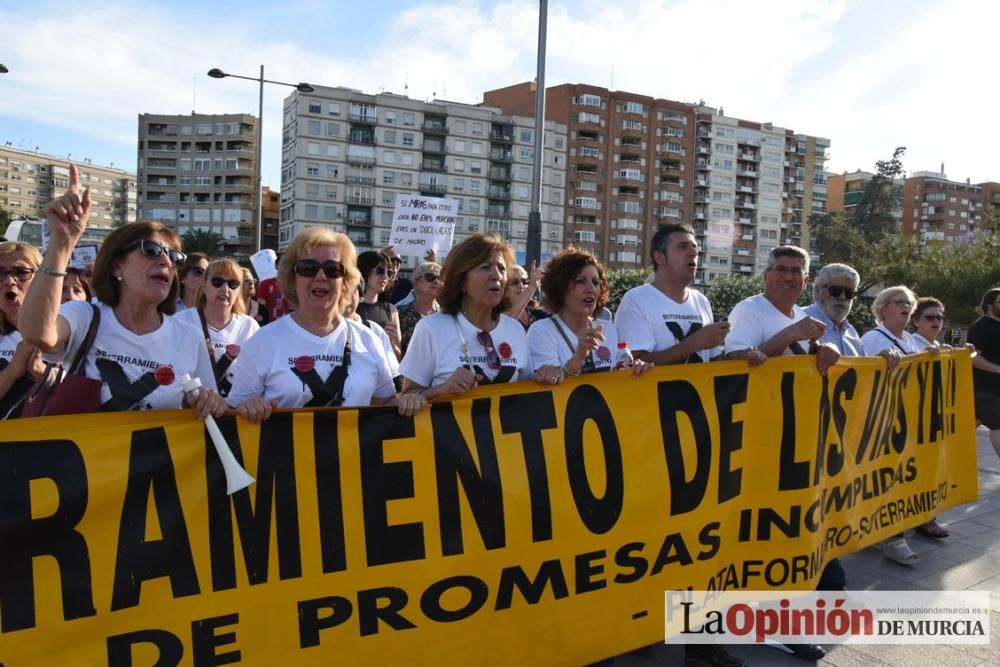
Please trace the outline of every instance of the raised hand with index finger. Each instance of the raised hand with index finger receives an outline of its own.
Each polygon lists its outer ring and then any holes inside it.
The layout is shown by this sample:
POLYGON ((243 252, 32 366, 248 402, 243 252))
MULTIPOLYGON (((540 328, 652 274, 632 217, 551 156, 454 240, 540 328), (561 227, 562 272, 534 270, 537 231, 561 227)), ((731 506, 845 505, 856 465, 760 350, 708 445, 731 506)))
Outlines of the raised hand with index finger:
POLYGON ((48 222, 52 242, 73 247, 88 224, 92 201, 89 186, 80 193, 80 182, 79 171, 75 165, 71 165, 70 169, 69 188, 63 195, 49 202, 44 209, 44 214, 48 222))

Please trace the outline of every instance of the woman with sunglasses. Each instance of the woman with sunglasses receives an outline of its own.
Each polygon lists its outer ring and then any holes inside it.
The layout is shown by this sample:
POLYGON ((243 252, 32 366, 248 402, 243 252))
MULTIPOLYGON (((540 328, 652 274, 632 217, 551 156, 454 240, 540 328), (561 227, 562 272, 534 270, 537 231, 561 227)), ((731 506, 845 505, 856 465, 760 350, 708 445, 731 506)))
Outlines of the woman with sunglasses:
MULTIPOLYGON (((180 379, 185 373, 200 379, 205 387, 190 404, 202 420, 210 414, 221 416, 227 408, 224 400, 218 395, 206 345, 197 330, 172 318, 178 290, 177 266, 185 261, 178 236, 159 222, 138 222, 119 227, 106 238, 96 258, 92 285, 100 303, 96 336, 85 357, 83 369, 86 376, 101 381, 102 410, 180 409, 186 403, 180 379)), ((95 316, 91 303, 71 301, 60 306, 62 285, 73 249, 86 227, 91 207, 90 190, 80 191, 78 171, 75 166, 70 169, 70 191, 46 205, 45 212, 50 230, 50 241, 22 311, 24 337, 56 361, 73 360, 95 316)))
MULTIPOLYGON (((382 345, 370 328, 343 316, 361 277, 356 265, 356 251, 348 236, 320 228, 308 228, 296 235, 280 260, 277 279, 283 295, 294 308, 291 313, 262 328, 243 348, 228 401, 255 423, 266 419, 273 408, 386 405, 396 403, 393 376, 384 356, 382 345)), ((407 407, 419 409, 422 405, 409 401, 407 407)))
MULTIPOLYGON (((542 280, 546 308, 554 315, 534 322, 528 330, 527 337, 534 368, 544 373, 556 371, 564 377, 613 370, 617 353, 618 336, 614 325, 609 322, 594 322, 595 313, 600 313, 608 299, 608 284, 601 264, 589 253, 570 247, 554 256, 547 263, 542 280)), ((632 368, 632 377, 637 377, 652 368, 653 364, 636 359, 632 368)))
POLYGON ((400 368, 403 379, 403 394, 400 400, 417 397, 427 400, 460 395, 478 385, 514 382, 531 378, 538 382, 558 383, 558 374, 553 372, 546 376, 531 373, 531 362, 524 329, 517 321, 503 314, 508 304, 506 294, 507 266, 514 264, 513 250, 499 236, 476 234, 464 239, 448 253, 442 272, 443 283, 438 296, 441 311, 421 319, 416 326, 400 368))
POLYGON ((178 269, 180 290, 175 311, 179 312, 187 308, 194 308, 197 289, 205 282, 205 274, 209 261, 208 256, 200 252, 191 252, 178 269))
POLYGON ((231 387, 236 365, 243 346, 260 328, 256 321, 246 315, 242 294, 243 270, 231 258, 211 261, 206 270, 204 283, 196 289, 195 307, 179 312, 175 317, 201 331, 209 349, 218 391, 223 396, 227 396, 231 387))
POLYGON ((22 339, 22 335, 18 328, 22 307, 27 291, 35 276, 41 260, 38 250, 27 244, 19 242, 2 242, 0 246, 0 288, 3 292, 0 298, 0 418, 19 416, 22 399, 31 388, 37 378, 44 374, 45 366, 37 349, 22 339))
POLYGON ((365 291, 356 311, 364 322, 374 322, 381 326, 389 336, 397 359, 402 358, 400 334, 400 323, 397 308, 386 299, 380 297, 385 293, 396 273, 395 265, 389 256, 373 251, 368 251, 358 255, 358 269, 364 281, 365 291))
POLYGON ((441 267, 438 263, 431 261, 420 263, 412 273, 412 288, 413 300, 406 304, 398 307, 398 316, 400 324, 400 347, 404 356, 416 325, 421 319, 438 312, 439 306, 436 299, 441 286, 440 276, 441 272, 441 267))
POLYGON ((544 273, 543 269, 533 264, 530 278, 526 269, 515 263, 510 269, 507 287, 507 297, 510 304, 504 313, 520 322, 526 331, 536 321, 546 318, 549 314, 544 310, 537 308, 537 303, 533 298, 538 289, 544 273))
MULTIPOLYGON (((866 356, 875 356, 888 349, 893 348, 903 356, 915 354, 920 350, 913 336, 905 328, 916 305, 917 297, 908 287, 900 285, 887 288, 878 293, 871 308, 878 326, 864 334, 861 339, 866 356)), ((883 555, 890 560, 905 566, 914 566, 920 564, 920 557, 910 548, 902 532, 882 543, 883 555)))

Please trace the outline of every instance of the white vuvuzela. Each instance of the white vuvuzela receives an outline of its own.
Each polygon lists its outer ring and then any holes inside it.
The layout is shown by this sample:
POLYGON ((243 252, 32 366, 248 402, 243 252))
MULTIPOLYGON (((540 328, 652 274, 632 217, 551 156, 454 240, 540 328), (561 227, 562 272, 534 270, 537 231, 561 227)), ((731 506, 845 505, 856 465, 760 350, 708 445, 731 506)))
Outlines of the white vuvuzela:
MULTIPOLYGON (((227 494, 231 495, 255 482, 254 478, 248 474, 235 458, 212 415, 210 415, 205 419, 205 424, 218 455, 223 465, 227 486, 227 494)), ((191 403, 203 385, 199 378, 193 378, 186 373, 181 376, 182 387, 185 397, 191 403)))

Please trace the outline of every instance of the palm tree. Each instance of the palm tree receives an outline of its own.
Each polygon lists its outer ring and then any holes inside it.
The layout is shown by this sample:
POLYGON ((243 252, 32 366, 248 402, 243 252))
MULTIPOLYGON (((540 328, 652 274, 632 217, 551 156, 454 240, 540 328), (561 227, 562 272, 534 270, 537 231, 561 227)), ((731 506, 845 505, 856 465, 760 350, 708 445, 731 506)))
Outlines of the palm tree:
POLYGON ((224 240, 223 236, 215 232, 198 228, 185 232, 182 236, 183 249, 186 253, 197 252, 201 252, 211 257, 217 255, 220 244, 222 244, 224 240))

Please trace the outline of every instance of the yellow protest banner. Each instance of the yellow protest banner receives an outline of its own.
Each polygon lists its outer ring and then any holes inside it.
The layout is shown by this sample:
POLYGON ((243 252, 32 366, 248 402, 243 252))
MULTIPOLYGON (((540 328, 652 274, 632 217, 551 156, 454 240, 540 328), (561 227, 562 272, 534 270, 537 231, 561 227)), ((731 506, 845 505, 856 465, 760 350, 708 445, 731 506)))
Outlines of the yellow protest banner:
POLYGON ((961 350, 913 356, 889 373, 882 359, 845 359, 822 378, 811 358, 776 358, 753 370, 740 361, 659 368, 636 380, 623 371, 579 377, 553 388, 527 384, 483 387, 455 402, 436 404, 412 420, 385 408, 279 412, 259 427, 228 417, 219 424, 256 484, 227 497, 220 463, 200 423, 186 413, 122 413, 23 420, 0 425, 0 660, 4 665, 429 664, 582 664, 662 640, 664 590, 811 589, 826 562, 920 523, 944 509, 977 498, 970 355, 961 350))

